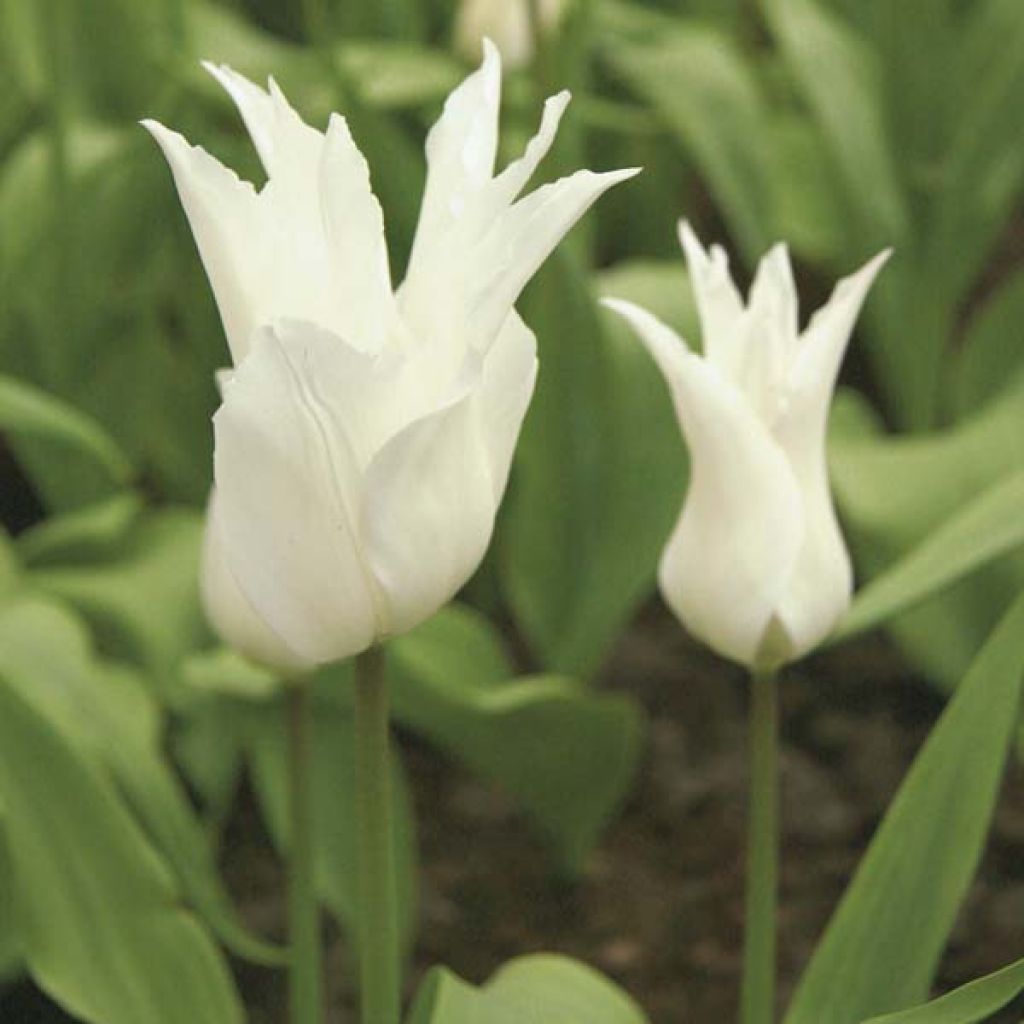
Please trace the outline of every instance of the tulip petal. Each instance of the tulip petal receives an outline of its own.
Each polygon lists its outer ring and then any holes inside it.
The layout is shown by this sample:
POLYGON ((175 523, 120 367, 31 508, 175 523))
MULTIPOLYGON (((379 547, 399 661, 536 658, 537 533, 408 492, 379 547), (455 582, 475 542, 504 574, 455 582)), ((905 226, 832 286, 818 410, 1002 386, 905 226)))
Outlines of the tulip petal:
POLYGON ((333 302, 337 307, 340 333, 354 345, 367 351, 380 351, 398 329, 389 269, 382 210, 372 190, 367 162, 354 143, 347 124, 342 117, 332 113, 323 152, 320 184, 324 223, 333 274, 333 302))
POLYGON ((689 629, 724 655, 748 665, 755 664, 799 552, 805 526, 800 493, 784 454, 738 392, 712 365, 691 353, 670 328, 642 309, 626 302, 605 300, 608 305, 627 320, 647 346, 667 379, 691 456, 691 480, 682 513, 661 560, 659 579, 666 601, 689 629))
POLYGON ((815 315, 800 340, 800 347, 790 375, 788 402, 784 413, 774 426, 773 433, 786 454, 803 494, 808 527, 796 565, 779 609, 779 618, 794 643, 796 656, 814 647, 830 632, 849 604, 853 582, 850 561, 836 516, 829 488, 826 449, 827 416, 840 364, 857 317, 873 281, 889 255, 885 251, 852 276, 840 281, 828 303, 815 315))
POLYGON ((534 389, 538 367, 536 337, 513 309, 485 359, 479 397, 479 403, 486 446, 488 450, 495 508, 499 505, 505 489, 517 439, 534 389))
POLYGON ((685 255, 701 322, 703 351, 707 360, 729 379, 735 380, 742 359, 745 331, 741 326, 745 306, 730 274, 727 253, 719 246, 711 246, 710 254, 706 252, 687 221, 682 219, 678 224, 679 239, 685 255))
POLYGON ((224 403, 215 416, 215 470, 219 519, 224 556, 237 584, 259 617, 301 658, 318 663, 337 660, 363 650, 379 632, 383 608, 362 554, 357 511, 361 480, 356 456, 339 417, 334 397, 326 394, 321 382, 326 376, 340 377, 364 356, 324 332, 289 332, 265 328, 256 333, 252 350, 227 387, 224 403))
POLYGON ((254 662, 276 669, 287 674, 300 674, 312 668, 312 663, 296 654, 260 617, 239 586, 227 562, 216 509, 217 501, 215 491, 211 497, 206 519, 200 579, 202 601, 208 617, 216 632, 225 642, 254 662))
POLYGON ((272 77, 269 81, 269 89, 265 90, 229 67, 204 61, 203 66, 223 87, 237 107, 269 177, 306 179, 319 162, 323 143, 323 134, 308 125, 291 106, 272 77))
POLYGON ((632 168, 603 173, 582 170, 537 189, 516 203, 499 218, 477 249, 474 260, 476 267, 469 307, 476 345, 483 351, 491 343, 525 285, 572 227, 601 195, 613 186, 637 175, 640 169, 632 168))
POLYGON ((272 253, 274 228, 267 209, 250 183, 241 181, 237 175, 200 147, 190 145, 184 137, 157 122, 149 120, 142 122, 160 146, 171 168, 176 186, 216 300, 234 362, 239 362, 246 354, 251 333, 260 320, 273 279, 272 253))
POLYGON ((389 604, 388 633, 404 633, 436 612, 464 585, 483 557, 492 533, 496 508, 489 456, 481 427, 478 397, 474 390, 464 389, 464 393, 445 407, 413 423, 393 438, 379 453, 367 472, 362 521, 368 560, 389 604))
POLYGON ((498 125, 501 91, 501 61, 497 50, 489 40, 484 40, 484 60, 479 68, 451 93, 438 120, 431 129, 426 140, 427 178, 406 280, 415 282, 421 276, 428 281, 432 279, 431 264, 445 248, 445 237, 454 223, 464 216, 468 206, 492 178, 498 143, 498 125))

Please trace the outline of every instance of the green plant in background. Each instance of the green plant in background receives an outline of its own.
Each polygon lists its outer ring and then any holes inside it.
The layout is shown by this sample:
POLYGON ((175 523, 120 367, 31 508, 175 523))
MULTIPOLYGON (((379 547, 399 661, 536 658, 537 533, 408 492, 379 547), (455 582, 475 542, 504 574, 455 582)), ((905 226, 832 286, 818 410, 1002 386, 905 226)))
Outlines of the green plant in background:
MULTIPOLYGON (((781 236, 810 280, 834 276, 886 245, 896 249, 862 326, 878 409, 861 393, 840 389, 829 439, 830 473, 859 574, 868 580, 833 639, 885 625, 929 675, 957 692, 907 778, 798 987, 786 1021, 973 1022, 1005 1005, 1024 984, 1019 963, 928 1005, 928 987, 979 856, 1014 733, 1021 686, 1021 407, 1019 270, 992 277, 1024 179, 1017 118, 1024 95, 1024 13, 1016 1, 767 0, 754 11, 737 3, 567 1, 557 13, 525 0, 519 9, 519 68, 505 84, 506 156, 520 153, 543 96, 569 85, 576 101, 547 167, 646 165, 643 182, 612 193, 528 287, 519 309, 537 335, 541 370, 490 555, 459 601, 386 647, 394 718, 517 796, 564 870, 577 871, 631 781, 639 756, 641 721, 633 701, 586 685, 654 584, 654 568, 687 486, 686 456, 657 369, 595 296, 613 294, 649 308, 676 331, 694 338, 697 318, 668 231, 668 210, 720 224, 747 264, 781 236), (512 621, 526 643, 529 674, 508 659, 499 622, 512 621)), ((309 717, 308 808, 316 827, 306 848, 289 798, 288 693, 276 676, 215 645, 197 596, 221 328, 164 171, 135 120, 148 115, 181 126, 250 180, 261 176, 201 58, 221 60, 260 82, 271 73, 314 124, 340 108, 374 172, 395 280, 406 275, 424 183, 421 137, 472 58, 464 21, 488 12, 431 0, 347 4, 196 0, 0 1, 0 424, 43 509, 38 522, 3 547, 0 628, 0 967, 27 971, 55 999, 89 1021, 242 1020, 224 953, 282 966, 290 954, 246 932, 223 892, 212 843, 246 771, 277 849, 306 863, 303 916, 315 899, 354 932, 360 918, 357 743, 351 669, 324 667, 303 688, 309 717), (201 819, 180 777, 200 796, 201 819)), ((557 957, 516 959, 478 989, 441 968, 426 979, 409 1012, 416 1024, 516 1020, 642 1023, 640 1007, 584 967, 557 957)), ((402 766, 376 756, 374 778, 391 818, 399 945, 415 937, 415 834, 402 766)), ((352 259, 369 276, 385 257, 371 231, 375 260, 352 259)), ((242 634, 221 617, 218 630, 253 653, 242 634)), ((363 695, 383 686, 363 666, 363 695)), ((275 277, 252 298, 271 301, 275 277)))

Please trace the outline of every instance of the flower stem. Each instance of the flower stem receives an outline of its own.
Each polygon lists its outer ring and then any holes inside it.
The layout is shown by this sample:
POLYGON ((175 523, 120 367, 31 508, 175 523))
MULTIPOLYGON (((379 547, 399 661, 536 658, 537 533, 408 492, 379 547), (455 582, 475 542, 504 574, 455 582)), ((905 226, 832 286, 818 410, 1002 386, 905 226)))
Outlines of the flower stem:
POLYGON ((778 819, 778 694, 775 673, 754 671, 751 678, 750 739, 751 765, 744 954, 740 1020, 744 1024, 768 1024, 773 1020, 776 961, 776 926, 779 830, 778 819))
POLYGON ((382 651, 372 648, 357 657, 355 665, 354 704, 357 804, 357 876, 360 972, 361 976, 361 1019, 364 1024, 398 1024, 400 1011, 400 955, 397 934, 397 916, 391 812, 389 745, 389 703, 382 651))
POLYGON ((311 774, 311 722, 309 685, 305 682, 291 684, 288 695, 289 770, 291 830, 289 892, 290 968, 289 989, 290 1024, 320 1024, 324 1019, 320 920, 314 880, 312 779, 311 774))

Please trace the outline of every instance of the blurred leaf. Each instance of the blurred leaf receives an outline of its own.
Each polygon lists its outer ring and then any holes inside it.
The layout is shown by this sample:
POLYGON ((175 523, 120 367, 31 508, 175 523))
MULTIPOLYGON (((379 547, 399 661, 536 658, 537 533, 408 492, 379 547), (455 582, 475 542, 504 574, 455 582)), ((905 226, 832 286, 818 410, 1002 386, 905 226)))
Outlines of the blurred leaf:
POLYGON ((947 383, 954 418, 959 420, 982 409, 984 405, 1016 383, 1024 372, 1024 271, 1019 271, 1006 280, 999 289, 970 321, 961 345, 951 356, 947 366, 947 383))
MULTIPOLYGON (((351 713, 318 695, 318 704, 313 715, 312 772, 315 829, 314 842, 314 869, 319 897, 354 937, 356 914, 355 756, 351 713)), ((244 743, 248 754, 252 780, 264 817, 278 850, 285 851, 289 846, 287 718, 283 695, 270 705, 246 705, 238 711, 243 717, 244 743)), ((411 802, 400 760, 395 756, 392 765, 391 791, 400 933, 406 945, 411 941, 417 910, 415 827, 411 802)))
POLYGON ((91 459, 114 484, 126 483, 132 472, 130 462, 116 444, 96 422, 67 404, 22 380, 0 376, 0 430, 16 436, 35 438, 57 443, 91 459))
POLYGON ((873 1018, 863 1024, 972 1024, 985 1020, 1005 1006, 1024 989, 1024 959, 984 977, 971 982, 924 1005, 908 1010, 873 1018))
MULTIPOLYGON (((517 453, 516 471, 499 536, 499 554, 503 587, 519 622, 545 668, 573 675, 590 675, 598 668, 624 624, 652 587, 657 558, 678 509, 685 469, 680 437, 665 389, 643 348, 617 326, 607 331, 579 269, 563 250, 539 274, 523 304, 525 318, 537 330, 542 371, 517 453)), ((687 309, 686 277, 678 269, 673 283, 665 274, 634 268, 609 282, 667 295, 672 311, 687 309)))
POLYGON ((833 635, 833 639, 843 639, 879 625, 964 575, 977 569, 1003 554, 1024 544, 1024 472, 1019 472, 997 483, 977 497, 967 502, 965 506, 895 564, 876 577, 856 595, 853 605, 833 635))
POLYGON ((185 655, 198 647, 208 636, 199 602, 197 575, 203 516, 191 510, 168 508, 144 516, 119 546, 115 556, 77 564, 40 566, 29 573, 34 586, 69 603, 90 621, 107 653, 124 657, 148 668, 169 697, 180 685, 175 672, 185 655))
POLYGON ((798 986, 786 1020, 787 1024, 852 1024, 872 1015, 902 1008, 925 999, 940 956, 980 859, 1009 751, 1016 732, 1024 668, 1024 599, 1021 595, 1003 617, 927 739, 888 810, 798 986))
POLYGON ((346 42, 338 50, 338 57, 348 80, 358 84, 362 98, 371 106, 386 109, 418 108, 428 104, 440 103, 465 76, 467 70, 451 56, 440 51, 403 43, 396 43, 376 40, 346 42))
POLYGON ((271 697, 280 690, 282 684, 271 672, 250 662, 229 648, 220 647, 192 655, 183 666, 184 680, 189 687, 200 693, 246 699, 260 700, 271 697))
POLYGON ((107 558, 137 521, 143 509, 142 498, 136 492, 120 492, 111 497, 70 513, 50 517, 20 534, 16 540, 19 558, 32 567, 107 558))
POLYGON ((756 258, 772 243, 777 227, 772 206, 769 123, 769 113, 748 62, 730 37, 712 27, 678 24, 674 31, 662 33, 653 45, 609 47, 606 56, 612 67, 628 82, 630 88, 652 104, 697 163, 748 261, 756 258))
POLYGON ((93 1024, 226 1024, 243 1021, 243 1011, 225 962, 195 919, 181 907, 174 881, 103 778, 26 699, 9 686, 0 683, 0 795, 15 880, 16 917, 28 969, 40 987, 71 1012, 93 1024))
MULTIPOLYGON (((1024 470, 1024 453, 1019 442, 1024 406, 1024 386, 1015 386, 974 416, 946 431, 892 437, 881 434, 831 433, 829 447, 832 482, 861 577, 868 580, 896 562, 957 513, 973 495, 984 493, 1001 479, 1024 470)), ((951 688, 965 671, 1005 608, 1024 584, 1024 562, 1016 555, 1003 559, 962 580, 887 625, 908 655, 929 677, 951 688)))
POLYGON ((956 103, 951 105, 952 140, 943 165, 943 186, 937 205, 929 271, 937 289, 961 297, 971 285, 999 232, 1003 229, 1024 184, 1024 149, 1019 140, 1019 115, 1024 102, 1024 7, 1016 0, 982 0, 971 8, 971 15, 954 51, 955 65, 948 70, 956 103))
POLYGON ((532 1024, 646 1024, 647 1019, 639 1007, 617 986, 587 966, 560 955, 543 954, 520 957, 503 966, 483 987, 470 986, 445 968, 435 968, 424 978, 406 1024, 510 1024, 523 1024, 527 1019, 532 1024))
POLYGON ((157 707, 138 677, 123 667, 95 660, 83 627, 58 604, 29 598, 0 610, 0 672, 10 685, 46 714, 93 764, 102 765, 120 787, 136 817, 175 872, 186 898, 233 951, 251 960, 264 963, 281 962, 275 950, 251 937, 240 923, 219 878, 206 838, 186 797, 160 750, 157 707), (40 651, 47 653, 40 664, 40 651))
POLYGON ((822 136, 831 153, 835 173, 843 188, 848 207, 857 220, 852 226, 859 235, 851 246, 859 254, 893 244, 907 233, 907 213, 888 144, 878 67, 873 53, 859 36, 816 0, 768 0, 764 7, 770 27, 820 128, 822 136))
POLYGON ((591 694, 572 680, 556 677, 510 678, 513 673, 501 649, 499 636, 483 617, 454 604, 408 635, 396 638, 389 644, 389 665, 396 679, 394 698, 396 718, 459 758, 480 776, 498 783, 518 799, 553 846, 563 868, 576 872, 600 831, 623 798, 636 772, 640 750, 641 722, 637 706, 626 697, 591 694))
POLYGON ((3 806, 0 802, 0 986, 19 971, 22 966, 23 953, 15 919, 15 899, 14 895, 15 883, 5 827, 3 806))

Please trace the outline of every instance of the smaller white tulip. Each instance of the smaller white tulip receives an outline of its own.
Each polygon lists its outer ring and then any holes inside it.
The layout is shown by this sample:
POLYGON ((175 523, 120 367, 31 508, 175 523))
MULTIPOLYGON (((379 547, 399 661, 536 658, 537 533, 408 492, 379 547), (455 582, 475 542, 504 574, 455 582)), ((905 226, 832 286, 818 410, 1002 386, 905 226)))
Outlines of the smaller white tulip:
POLYGON ((826 420, 843 354, 867 292, 889 253, 883 252, 841 283, 802 333, 798 328, 798 302, 787 248, 778 244, 761 260, 746 305, 729 274, 727 254, 717 245, 706 252, 686 222, 679 229, 702 325, 704 356, 695 355, 671 329, 643 309, 621 300, 604 300, 629 322, 652 354, 667 381, 691 458, 690 483, 682 513, 660 561, 659 582, 664 598, 683 625, 724 656, 755 669, 771 669, 806 654, 829 633, 850 604, 853 574, 830 494, 826 458, 826 420))
MULTIPOLYGON (((462 0, 457 13, 455 28, 455 48, 469 60, 477 60, 483 39, 493 40, 508 68, 519 68, 528 65, 534 56, 534 34, 528 0, 462 0)), ((539 0, 538 10, 542 32, 550 32, 556 27, 565 10, 567 0, 539 0)))

